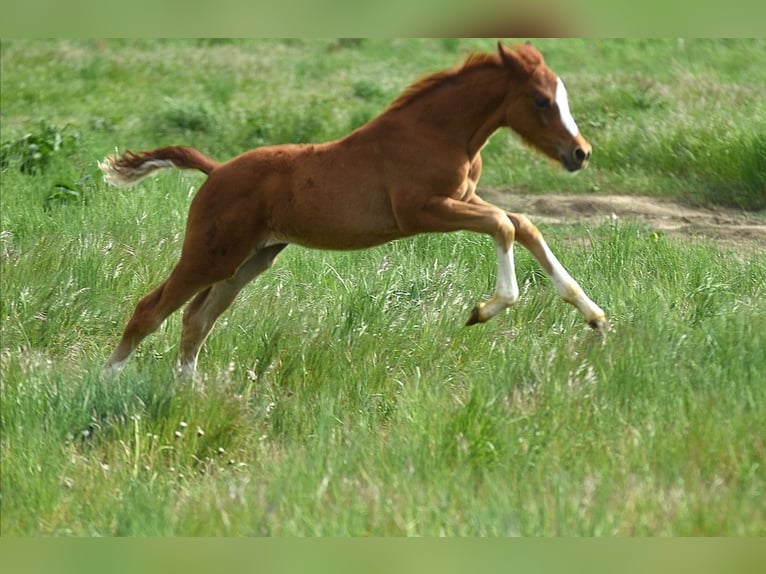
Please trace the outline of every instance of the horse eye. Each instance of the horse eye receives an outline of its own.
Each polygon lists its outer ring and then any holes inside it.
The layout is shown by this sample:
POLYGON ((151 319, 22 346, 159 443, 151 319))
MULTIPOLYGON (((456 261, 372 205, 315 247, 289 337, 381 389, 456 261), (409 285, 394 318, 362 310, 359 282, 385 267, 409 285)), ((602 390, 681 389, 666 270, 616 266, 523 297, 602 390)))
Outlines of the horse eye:
POLYGON ((550 108, 552 104, 551 99, 544 95, 539 94, 534 96, 534 102, 536 107, 540 109, 546 109, 550 108))

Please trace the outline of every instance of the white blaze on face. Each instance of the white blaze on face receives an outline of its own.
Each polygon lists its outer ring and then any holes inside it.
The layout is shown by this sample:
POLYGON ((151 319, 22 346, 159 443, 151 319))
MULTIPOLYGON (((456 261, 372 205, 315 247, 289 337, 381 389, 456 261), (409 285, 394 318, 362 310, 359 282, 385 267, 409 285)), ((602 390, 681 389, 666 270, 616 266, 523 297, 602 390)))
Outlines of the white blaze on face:
POLYGON ((567 92, 562 80, 558 77, 557 81, 556 98, 556 102, 558 106, 562 122, 565 127, 572 136, 577 136, 580 130, 571 114, 569 107, 567 92))

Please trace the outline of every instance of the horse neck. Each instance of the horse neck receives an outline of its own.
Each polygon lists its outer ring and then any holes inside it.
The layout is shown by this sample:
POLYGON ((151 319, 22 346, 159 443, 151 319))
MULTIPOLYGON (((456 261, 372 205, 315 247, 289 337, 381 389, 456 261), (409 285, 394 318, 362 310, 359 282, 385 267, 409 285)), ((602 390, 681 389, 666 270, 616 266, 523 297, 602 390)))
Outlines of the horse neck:
POLYGON ((402 111, 410 115, 408 121, 418 123, 420 128, 439 132, 440 139, 465 150, 470 158, 474 157, 496 130, 505 125, 505 118, 501 108, 508 91, 509 83, 503 68, 487 67, 464 70, 450 80, 445 80, 426 93, 410 102, 402 111))

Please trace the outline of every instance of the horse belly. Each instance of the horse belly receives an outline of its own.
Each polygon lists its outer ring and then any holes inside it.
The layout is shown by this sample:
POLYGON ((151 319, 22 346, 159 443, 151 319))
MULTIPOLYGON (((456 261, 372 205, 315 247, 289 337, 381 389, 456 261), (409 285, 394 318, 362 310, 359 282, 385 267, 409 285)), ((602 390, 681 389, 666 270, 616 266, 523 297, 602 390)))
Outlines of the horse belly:
POLYGON ((354 189, 320 186, 307 181, 305 186, 295 186, 276 197, 272 213, 272 228, 276 235, 290 242, 312 248, 331 249, 359 249, 378 245, 402 236, 393 214, 388 197, 383 190, 354 189))

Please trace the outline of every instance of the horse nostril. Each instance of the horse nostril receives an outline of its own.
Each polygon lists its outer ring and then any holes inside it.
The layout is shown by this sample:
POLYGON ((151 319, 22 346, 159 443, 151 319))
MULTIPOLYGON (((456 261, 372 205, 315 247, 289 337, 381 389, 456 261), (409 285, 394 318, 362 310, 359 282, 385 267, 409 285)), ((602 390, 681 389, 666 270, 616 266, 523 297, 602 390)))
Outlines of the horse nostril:
POLYGON ((575 149, 574 154, 578 162, 583 162, 589 158, 590 154, 581 148, 579 147, 575 149))

